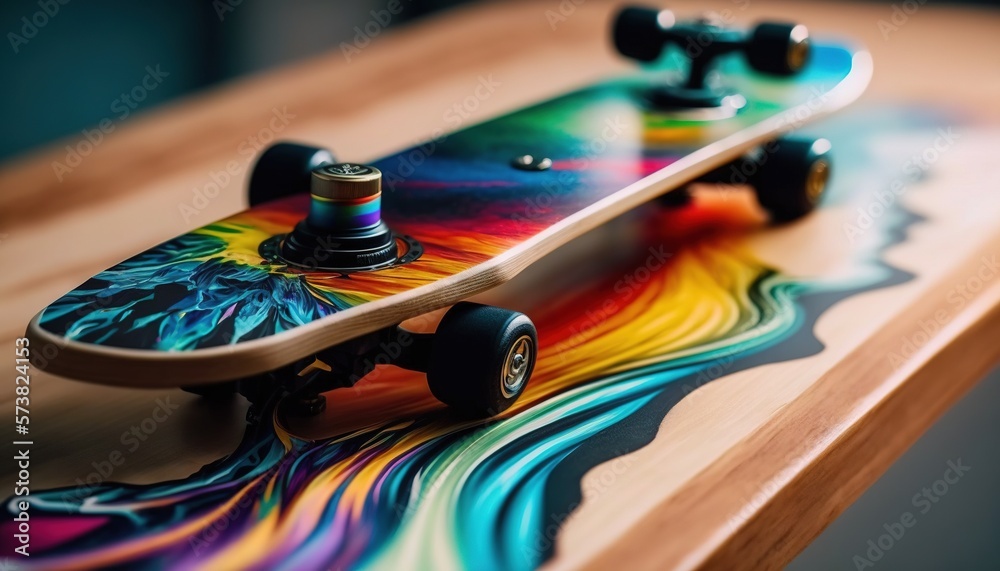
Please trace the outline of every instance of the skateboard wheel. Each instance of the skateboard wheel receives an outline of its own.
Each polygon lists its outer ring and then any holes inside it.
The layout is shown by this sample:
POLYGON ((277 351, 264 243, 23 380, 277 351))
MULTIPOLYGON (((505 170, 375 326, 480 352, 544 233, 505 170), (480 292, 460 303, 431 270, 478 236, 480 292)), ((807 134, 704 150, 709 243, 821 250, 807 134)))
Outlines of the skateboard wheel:
POLYGON ((825 139, 808 139, 784 138, 772 143, 773 149, 766 151, 759 170, 750 182, 754 187, 759 204, 770 216, 773 222, 780 223, 793 221, 811 212, 819 203, 826 188, 830 173, 830 142, 825 139))
POLYGON ((467 302, 461 302, 452 307, 444 316, 434 336, 427 374, 430 389, 434 396, 462 415, 479 418, 494 416, 512 405, 523 391, 532 373, 536 359, 537 335, 535 326, 526 315, 515 311, 467 302))
POLYGON ((804 26, 788 23, 765 22, 757 25, 751 34, 745 48, 747 59, 751 66, 758 71, 775 75, 792 75, 804 67, 808 59, 810 50, 808 29, 804 26))
POLYGON ((628 7, 621 10, 614 21, 612 29, 612 40, 619 53, 626 57, 645 62, 655 61, 661 54, 665 44, 664 35, 665 28, 672 26, 674 22, 673 14, 667 10, 659 10, 643 7, 628 7))
POLYGON ((248 194, 251 207, 273 200, 296 194, 309 192, 311 184, 311 171, 324 164, 335 162, 333 155, 326 149, 294 143, 282 142, 268 147, 258 158, 251 175, 248 194))

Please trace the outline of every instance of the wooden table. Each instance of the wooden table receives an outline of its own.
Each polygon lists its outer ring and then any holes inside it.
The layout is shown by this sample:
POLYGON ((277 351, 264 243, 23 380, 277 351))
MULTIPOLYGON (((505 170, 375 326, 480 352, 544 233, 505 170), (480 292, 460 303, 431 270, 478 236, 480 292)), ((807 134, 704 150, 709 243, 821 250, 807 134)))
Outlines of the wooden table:
MULTIPOLYGON (((604 40, 612 4, 591 0, 569 10, 570 2, 496 2, 462 8, 382 36, 347 63, 339 50, 285 68, 240 80, 128 120, 58 181, 52 161, 65 161, 67 140, 8 162, 0 171, 0 254, 5 272, 0 285, 0 345, 11 348, 30 317, 50 301, 98 271, 142 249, 242 208, 252 149, 274 136, 331 146, 340 156, 363 161, 430 137, 437 130, 450 128, 444 115, 486 76, 500 85, 467 119, 476 121, 628 68, 604 40), (220 193, 195 201, 196 189, 213 195, 211 184, 222 180, 220 193)), ((666 481, 646 481, 641 470, 628 471, 619 492, 582 508, 561 532, 550 568, 605 568, 627 562, 630 568, 776 567, 791 559, 888 467, 911 444, 1000 357, 1000 283, 989 283, 903 366, 893 369, 879 356, 898 339, 916 332, 916 319, 876 324, 865 339, 855 339, 813 359, 780 365, 809 379, 793 397, 761 399, 750 414, 712 430, 697 422, 713 411, 732 407, 747 382, 774 373, 772 366, 736 374, 723 387, 714 385, 678 405, 665 420, 671 434, 630 456, 639 463, 667 456, 686 460, 666 481), (713 445, 687 452, 679 435, 696 427, 713 445), (627 489, 646 489, 642 505, 631 505, 627 489), (748 499, 743 489, 767 490, 748 499), (735 479, 747 485, 740 488, 721 484, 735 479), (747 514, 734 526, 732 514, 747 514)), ((743 22, 774 15, 800 20, 816 35, 827 33, 856 38, 871 48, 877 70, 866 100, 951 104, 988 125, 1000 120, 1000 75, 991 57, 1000 52, 1000 13, 923 6, 884 36, 878 21, 892 22, 891 6, 835 3, 804 5, 737 1, 712 4, 743 22)), ((119 445, 120 435, 166 398, 182 406, 111 476, 114 480, 140 483, 182 477, 231 450, 243 431, 242 408, 216 410, 178 391, 140 391, 85 385, 37 373, 32 391, 34 439, 33 488, 73 484, 119 445)), ((837 321, 900 298, 909 316, 934 315, 947 291, 997 245, 996 235, 975 235, 947 268, 895 290, 870 293, 850 301, 819 330, 836 340, 837 321)), ((925 267, 939 263, 917 247, 902 247, 893 254, 895 263, 925 267)), ((670 7, 682 15, 706 8, 691 2, 675 2, 670 7)), ((12 407, 13 391, 0 395, 5 407, 12 407)), ((3 464, 4 482, 12 476, 12 464, 3 464)))

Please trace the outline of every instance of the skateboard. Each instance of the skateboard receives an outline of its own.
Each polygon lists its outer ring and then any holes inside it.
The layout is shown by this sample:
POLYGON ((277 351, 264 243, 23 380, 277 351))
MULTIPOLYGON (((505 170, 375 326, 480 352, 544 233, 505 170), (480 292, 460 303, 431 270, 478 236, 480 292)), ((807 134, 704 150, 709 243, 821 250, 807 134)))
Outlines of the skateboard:
POLYGON ((467 298, 503 284, 553 250, 655 198, 667 208, 685 208, 689 183, 749 184, 773 223, 789 223, 809 213, 820 201, 830 169, 830 144, 824 139, 789 139, 783 134, 849 104, 862 93, 873 71, 867 53, 835 45, 811 43, 804 26, 767 21, 748 31, 732 29, 712 19, 677 21, 671 12, 627 7, 612 21, 612 41, 620 54, 645 65, 639 72, 603 82, 415 146, 369 164, 337 161, 328 150, 295 143, 278 143, 261 154, 249 179, 249 209, 161 244, 100 273, 42 310, 27 327, 35 365, 53 373, 90 382, 139 387, 176 386, 210 396, 238 391, 253 401, 280 391, 304 415, 324 410, 323 392, 352 385, 382 364, 423 372, 434 396, 464 416, 495 416, 514 403, 530 379, 538 351, 537 333, 529 316, 511 310, 468 302, 467 298), (450 306, 432 334, 406 330, 404 321, 450 306))

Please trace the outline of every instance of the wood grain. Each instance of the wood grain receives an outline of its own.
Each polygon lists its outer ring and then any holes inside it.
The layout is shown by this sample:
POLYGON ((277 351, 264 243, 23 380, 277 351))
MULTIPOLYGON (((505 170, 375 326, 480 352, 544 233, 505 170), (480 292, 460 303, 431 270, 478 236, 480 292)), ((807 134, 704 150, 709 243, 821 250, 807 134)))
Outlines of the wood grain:
MULTIPOLYGON (((1000 206, 980 190, 1000 176, 989 151, 996 138, 964 143, 940 163, 923 191, 906 195, 906 206, 930 217, 887 255, 891 263, 918 274, 911 283, 844 301, 819 320, 816 331, 828 348, 815 357, 741 372, 699 389, 668 414, 655 441, 628 458, 631 466, 601 498, 581 506, 560 532, 551 568, 777 568, 790 559, 848 505, 996 360, 998 284, 991 283, 899 369, 888 368, 885 355, 918 326, 917 318, 945 304, 939 294, 967 276, 978 255, 1000 245, 994 230, 1000 206)), ((245 169, 193 219, 185 220, 177 208, 231 160, 242 160, 238 147, 267 125, 277 107, 296 115, 279 136, 331 146, 343 157, 362 161, 414 143, 445 126, 441 115, 486 73, 502 83, 471 119, 477 121, 625 69, 603 40, 611 4, 589 0, 552 30, 544 12, 559 9, 559 2, 498 2, 464 8, 382 36, 349 64, 338 50, 293 66, 238 81, 129 120, 59 183, 50 164, 64 158, 63 141, 11 160, 0 169, 0 259, 7 270, 0 279, 0 345, 10 347, 37 310, 99 270, 178 233, 244 208, 245 169)), ((181 406, 112 476, 114 480, 139 483, 182 477, 231 451, 243 430, 240 406, 218 411, 175 391, 151 391, 86 385, 39 373, 32 385, 34 452, 32 483, 37 488, 68 485, 94 471, 91 465, 119 446, 120 434, 149 415, 159 398, 181 406)), ((947 104, 985 124, 1000 120, 1000 78, 986 57, 1000 52, 999 17, 984 10, 922 7, 886 38, 877 23, 892 16, 891 6, 836 3, 804 5, 757 1, 716 3, 711 8, 732 10, 739 22, 772 16, 801 20, 815 33, 859 38, 873 52, 876 73, 867 101, 947 104)), ((816 225, 767 233, 756 242, 760 253, 797 275, 815 274, 818 256, 796 261, 781 256, 782 244, 841 221, 844 213, 831 210, 816 225)), ((706 9, 705 4, 672 1, 671 8, 685 15, 706 9)), ((609 467, 600 465, 584 479, 599 478, 609 467)), ((3 464, 0 471, 8 482, 12 466, 3 464)), ((4 392, 0 401, 9 407, 13 394, 4 392)))

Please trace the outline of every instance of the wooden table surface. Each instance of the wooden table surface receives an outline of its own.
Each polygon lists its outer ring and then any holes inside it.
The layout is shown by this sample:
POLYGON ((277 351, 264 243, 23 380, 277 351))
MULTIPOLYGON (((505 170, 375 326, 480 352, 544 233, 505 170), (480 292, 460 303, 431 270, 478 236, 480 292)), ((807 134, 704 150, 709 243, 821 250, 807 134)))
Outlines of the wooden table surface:
MULTIPOLYGON (((471 123, 628 68, 604 40, 612 4, 591 0, 578 6, 552 29, 546 11, 559 11, 560 2, 494 2, 455 10, 383 35, 348 63, 339 50, 277 70, 233 82, 128 120, 59 181, 51 164, 65 158, 65 140, 13 159, 0 167, 0 260, 5 271, 0 281, 0 346, 11 347, 33 314, 84 279, 138 251, 242 208, 251 155, 242 151, 273 135, 330 146, 340 157, 363 162, 452 128, 445 114, 486 76, 499 86, 467 120, 471 123), (239 172, 203 204, 194 202, 194 189, 204 189, 234 160, 239 172), (197 214, 186 214, 181 205, 196 205, 197 214)), ((895 370, 865 357, 871 347, 854 349, 835 376, 830 372, 790 405, 771 410, 736 448, 711 460, 659 502, 657 509, 619 520, 594 541, 595 518, 571 523, 560 537, 553 568, 606 568, 625 559, 647 568, 750 565, 772 567, 788 561, 873 482, 948 406, 962 396, 1000 355, 1000 284, 992 284, 904 367, 895 370), (715 485, 727 478, 776 487, 740 526, 723 525, 749 501, 740 492, 715 485), (946 373, 950 381, 946 391, 934 383, 946 373), (678 513, 698 513, 678 525, 678 513), (671 542, 658 541, 669 530, 671 542), (880 446, 865 446, 876 437, 880 446)), ((876 70, 866 101, 917 102, 953 106, 985 125, 1000 121, 1000 74, 994 56, 1000 52, 1000 13, 924 5, 884 37, 878 21, 892 21, 891 6, 841 3, 791 4, 733 1, 708 4, 671 2, 674 11, 689 15, 705 9, 730 10, 741 23, 772 15, 807 23, 813 33, 854 38, 871 48, 876 70)), ((233 449, 243 431, 242 408, 215 409, 177 391, 147 391, 91 386, 37 373, 33 388, 34 488, 67 485, 84 476, 129 426, 145 418, 163 397, 183 406, 113 474, 113 480, 140 483, 182 477, 233 449)), ((924 286, 927 292, 946 291, 949 281, 971 267, 960 264, 924 286)), ((888 323, 874 337, 893 340, 907 334, 913 322, 888 323)), ((935 312, 934 301, 913 301, 912 311, 935 312)), ((665 422, 684 423, 684 403, 665 422)), ((12 391, 0 395, 4 407, 12 407, 12 391)), ((4 464, 0 470, 7 482, 13 466, 4 464)))

